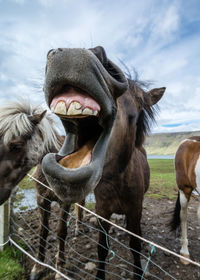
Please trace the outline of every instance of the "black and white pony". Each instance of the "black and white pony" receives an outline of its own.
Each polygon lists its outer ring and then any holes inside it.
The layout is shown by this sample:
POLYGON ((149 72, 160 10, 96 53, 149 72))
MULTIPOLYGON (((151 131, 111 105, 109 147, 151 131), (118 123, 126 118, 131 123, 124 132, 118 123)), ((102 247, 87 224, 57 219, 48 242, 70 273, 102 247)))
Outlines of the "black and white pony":
MULTIPOLYGON (((38 180, 47 185, 47 183, 41 169, 41 162, 44 156, 45 155, 50 152, 57 152, 60 148, 64 140, 64 137, 59 135, 57 128, 57 125, 53 117, 53 114, 48 112, 40 106, 35 106, 22 99, 14 102, 9 102, 0 108, 0 205, 8 199, 16 185, 22 180, 30 169, 37 165, 37 168, 34 175, 38 180)), ((64 257, 63 253, 65 244, 64 240, 67 233, 66 228, 67 211, 69 210, 68 204, 66 207, 51 190, 38 183, 35 184, 37 195, 37 202, 40 215, 39 238, 39 244, 37 258, 39 261, 43 262, 45 258, 45 249, 49 226, 49 219, 52 201, 57 201, 60 205, 60 219, 57 226, 58 247, 58 251, 56 259, 56 266, 59 271, 62 271, 64 257)), ((42 266, 35 264, 31 272, 30 280, 39 279, 43 271, 42 266)), ((55 279, 63 279, 57 272, 55 279)), ((81 219, 82 211, 79 215, 80 220, 81 219)))

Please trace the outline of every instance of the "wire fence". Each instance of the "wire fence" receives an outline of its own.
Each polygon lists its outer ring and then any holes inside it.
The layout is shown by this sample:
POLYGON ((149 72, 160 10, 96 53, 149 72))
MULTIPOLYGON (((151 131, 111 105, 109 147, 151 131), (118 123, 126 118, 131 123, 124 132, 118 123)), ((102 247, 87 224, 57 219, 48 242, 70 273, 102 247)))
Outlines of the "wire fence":
MULTIPOLYGON (((62 209, 58 203, 48 201, 47 197, 38 195, 39 199, 46 200, 51 204, 51 209, 46 209, 37 205, 35 192, 33 189, 31 198, 25 200, 27 205, 21 206, 21 192, 19 189, 12 199, 10 221, 11 227, 8 239, 4 242, 9 242, 23 252, 27 256, 26 269, 30 274, 36 271, 46 275, 47 279, 54 279, 54 273, 66 279, 80 279, 89 280, 95 279, 98 265, 98 258, 97 249, 99 232, 105 233, 103 225, 103 221, 109 222, 110 226, 109 232, 106 236, 106 247, 103 248, 109 252, 105 262, 105 271, 107 280, 119 279, 126 280, 133 279, 134 273, 134 267, 132 250, 129 246, 129 239, 130 235, 140 238, 142 242, 141 261, 142 259, 143 273, 141 279, 175 279, 180 280, 188 278, 182 278, 185 273, 179 262, 179 254, 145 238, 140 237, 125 229, 125 217, 122 215, 112 215, 110 222, 94 213, 94 196, 92 195, 86 201, 86 207, 75 204, 86 212, 83 219, 78 221, 79 228, 76 230, 77 219, 73 204, 70 210, 62 209), (66 238, 62 234, 58 234, 58 227, 59 221, 67 226, 67 234, 66 238), (46 213, 49 223, 41 223, 41 218, 39 213, 46 213), (40 226, 45 231, 47 236, 41 236, 40 226), (61 210, 63 214, 61 218, 61 210), (40 254, 38 252, 40 247, 40 254), (58 254, 58 248, 60 249, 58 254)), ((191 277, 187 279, 199 279, 196 277, 200 274, 200 263, 191 260, 194 278, 191 277)), ((51 189, 42 183, 41 183, 45 187, 51 189)), ((30 175, 33 180, 37 180, 30 175)), ((43 279, 42 276, 37 279, 43 279)))

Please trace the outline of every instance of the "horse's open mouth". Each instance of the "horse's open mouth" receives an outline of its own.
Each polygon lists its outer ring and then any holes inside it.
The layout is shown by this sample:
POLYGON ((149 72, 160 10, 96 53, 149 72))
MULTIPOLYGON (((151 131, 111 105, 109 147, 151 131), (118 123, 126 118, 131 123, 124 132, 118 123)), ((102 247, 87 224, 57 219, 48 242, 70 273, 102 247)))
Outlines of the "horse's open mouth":
POLYGON ((80 168, 88 164, 92 161, 92 153, 95 146, 102 132, 103 128, 99 124, 100 105, 88 94, 84 91, 70 86, 65 86, 63 91, 55 96, 52 100, 50 106, 51 110, 60 117, 65 125, 65 129, 69 131, 69 127, 73 127, 73 149, 69 154, 58 154, 57 159, 58 163, 64 167, 71 169, 80 168))
POLYGON ((107 114, 102 114, 102 111, 106 112, 106 107, 102 101, 96 101, 92 94, 89 94, 85 91, 75 87, 65 85, 53 92, 49 104, 51 109, 61 120, 66 131, 66 139, 60 151, 56 154, 49 154, 44 157, 43 162, 43 170, 48 181, 55 192, 62 200, 64 196, 66 201, 75 202, 79 201, 85 197, 91 190, 95 188, 100 179, 104 163, 108 142, 110 135, 112 126, 114 119, 112 115, 104 120, 103 116, 107 114))

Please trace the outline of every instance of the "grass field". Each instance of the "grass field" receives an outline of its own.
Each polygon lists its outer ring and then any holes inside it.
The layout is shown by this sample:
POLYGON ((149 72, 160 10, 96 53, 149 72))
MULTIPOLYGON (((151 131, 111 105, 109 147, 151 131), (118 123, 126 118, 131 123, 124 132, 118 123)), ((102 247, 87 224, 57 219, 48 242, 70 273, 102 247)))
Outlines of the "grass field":
POLYGON ((166 198, 173 199, 177 197, 177 190, 175 176, 174 167, 174 163, 173 159, 150 159, 148 160, 150 167, 151 174, 150 181, 150 187, 148 193, 147 191, 147 196, 159 199, 160 198, 166 198))
MULTIPOLYGON (((27 189, 34 188, 35 182, 34 184, 34 180, 30 179, 29 176, 25 176, 25 178, 19 183, 19 187, 22 189, 27 189)), ((31 176, 32 175, 32 173, 34 178, 34 174, 33 174, 35 170, 35 167, 33 168, 28 172, 31 176)))
POLYGON ((11 280, 21 280, 26 279, 23 277, 24 273, 24 269, 21 263, 22 263, 22 257, 23 259, 22 252, 20 251, 16 248, 12 246, 10 247, 6 247, 6 248, 4 251, 0 252, 0 279, 11 280))
MULTIPOLYGON (((150 167, 151 174, 150 183, 150 188, 147 195, 156 198, 161 198, 168 197, 166 198, 172 199, 176 197, 177 195, 177 190, 175 178, 174 167, 174 163, 173 159, 150 159, 148 160, 150 167)), ((20 183, 19 186, 21 189, 25 189, 34 188, 34 181, 29 178, 27 175, 20 183)), ((32 174, 34 170, 34 168, 28 173, 32 174)))

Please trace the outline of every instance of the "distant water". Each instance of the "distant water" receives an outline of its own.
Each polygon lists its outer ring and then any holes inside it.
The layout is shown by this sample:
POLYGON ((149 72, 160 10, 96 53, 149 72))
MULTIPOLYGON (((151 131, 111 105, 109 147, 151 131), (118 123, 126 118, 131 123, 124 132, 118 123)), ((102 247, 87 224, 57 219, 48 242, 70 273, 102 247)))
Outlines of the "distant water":
MULTIPOLYGON (((15 203, 14 204, 14 212, 18 212, 22 211, 22 212, 33 209, 37 208, 36 194, 36 190, 34 189, 20 189, 18 192, 22 197, 19 202, 15 203)), ((86 202, 95 202, 95 198, 93 192, 86 197, 86 202)))
POLYGON ((174 159, 174 155, 147 155, 147 158, 150 159, 174 159))
POLYGON ((15 202, 14 205, 14 212, 25 211, 28 209, 31 210, 31 209, 35 209, 37 207, 36 194, 36 190, 34 189, 20 189, 18 192, 22 197, 19 202, 15 202))
POLYGON ((95 197, 93 193, 90 193, 86 198, 86 202, 90 202, 88 203, 92 202, 96 202, 95 199, 95 197))

